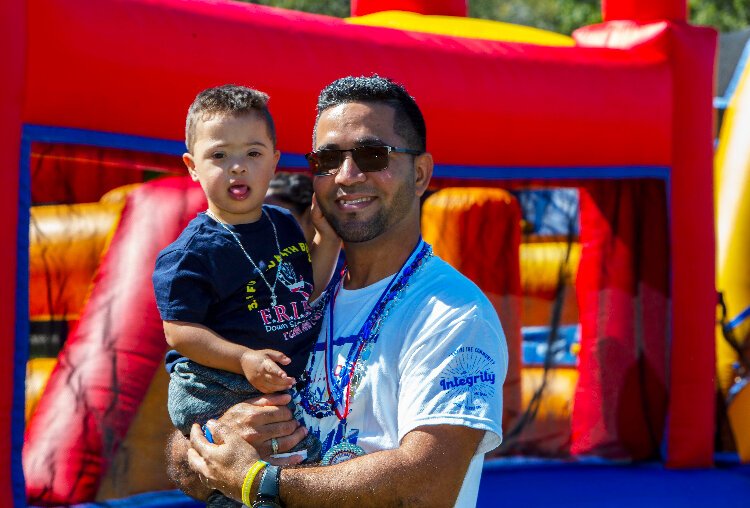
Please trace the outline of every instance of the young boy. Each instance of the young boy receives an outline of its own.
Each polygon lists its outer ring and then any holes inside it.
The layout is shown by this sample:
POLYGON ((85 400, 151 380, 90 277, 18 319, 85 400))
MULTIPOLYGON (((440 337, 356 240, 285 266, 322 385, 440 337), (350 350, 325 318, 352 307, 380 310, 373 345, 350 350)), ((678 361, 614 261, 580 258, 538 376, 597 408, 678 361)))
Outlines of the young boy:
MULTIPOLYGON (((318 231, 309 249, 295 218, 286 209, 262 204, 279 158, 273 121, 267 107, 267 94, 241 86, 227 85, 201 91, 189 108, 186 123, 186 149, 183 159, 193 180, 199 182, 208 200, 208 209, 191 221, 175 242, 164 249, 157 258, 153 282, 167 342, 174 349, 167 354, 166 362, 170 375, 168 409, 174 425, 188 436, 192 424, 218 417, 231 406, 258 394, 289 390, 305 367, 310 348, 318 336, 320 312, 312 309, 307 302, 325 288, 338 255, 340 241, 317 210, 312 218, 318 231)), ((319 461, 320 443, 308 436, 300 448, 307 452, 307 462, 319 461)), ((276 439, 270 443, 276 454, 276 439)))

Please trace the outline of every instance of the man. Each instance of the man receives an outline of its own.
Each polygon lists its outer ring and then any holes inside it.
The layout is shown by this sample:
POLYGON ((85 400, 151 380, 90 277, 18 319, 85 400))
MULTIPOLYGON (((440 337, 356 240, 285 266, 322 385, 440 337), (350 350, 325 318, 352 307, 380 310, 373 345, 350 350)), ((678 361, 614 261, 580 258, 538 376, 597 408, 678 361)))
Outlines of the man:
MULTIPOLYGON (((265 403, 281 404, 283 400, 258 401, 236 408, 236 412, 208 425, 218 445, 209 443, 197 425, 192 429, 188 461, 205 484, 236 499, 268 501, 261 506, 401 506, 475 506, 484 454, 497 446, 501 441, 502 385, 507 367, 507 351, 502 330, 492 306, 477 287, 433 254, 420 236, 420 199, 429 184, 434 164, 426 148, 426 131, 420 110, 405 90, 389 80, 377 76, 339 79, 320 92, 314 135, 314 151, 307 155, 315 175, 314 188, 319 208, 343 241, 348 267, 340 280, 334 280, 324 298, 327 305, 322 330, 295 398, 307 428, 323 441, 325 467, 278 468, 257 462, 261 454, 289 450, 306 431, 284 421, 283 409, 265 403)), ((184 445, 176 443, 173 455, 184 453, 184 445)), ((206 495, 208 489, 193 489, 190 493, 206 495)))

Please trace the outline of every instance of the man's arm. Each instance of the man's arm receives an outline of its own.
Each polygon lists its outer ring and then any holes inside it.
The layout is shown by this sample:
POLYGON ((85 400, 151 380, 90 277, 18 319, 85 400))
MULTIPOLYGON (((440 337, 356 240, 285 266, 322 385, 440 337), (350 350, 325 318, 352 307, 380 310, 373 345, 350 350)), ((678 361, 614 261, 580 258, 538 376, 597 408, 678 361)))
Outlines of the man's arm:
MULTIPOLYGON (((287 507, 348 506, 359 508, 400 505, 434 507, 454 505, 470 462, 485 431, 454 425, 421 426, 405 435, 398 448, 374 453, 332 466, 323 467, 286 468, 281 472, 280 493, 283 502, 287 507)), ((225 445, 212 445, 207 442, 196 426, 191 434, 191 448, 188 453, 191 467, 207 478, 207 483, 239 501, 243 478, 249 468, 258 458, 258 453, 223 425, 213 425, 212 430, 221 435, 225 445)), ((259 481, 257 477, 252 491, 254 496, 259 481)))
POLYGON ((168 478, 181 490, 189 496, 202 501, 205 501, 213 490, 203 483, 198 475, 189 468, 186 460, 189 447, 189 441, 180 431, 174 430, 167 442, 165 453, 167 466, 166 470, 168 478))
POLYGON ((404 436, 399 448, 371 454, 330 467, 309 469, 305 468, 283 469, 281 477, 280 490, 282 500, 288 507, 347 506, 362 508, 387 506, 450 507, 454 506, 470 462, 485 431, 452 425, 420 427, 404 436))

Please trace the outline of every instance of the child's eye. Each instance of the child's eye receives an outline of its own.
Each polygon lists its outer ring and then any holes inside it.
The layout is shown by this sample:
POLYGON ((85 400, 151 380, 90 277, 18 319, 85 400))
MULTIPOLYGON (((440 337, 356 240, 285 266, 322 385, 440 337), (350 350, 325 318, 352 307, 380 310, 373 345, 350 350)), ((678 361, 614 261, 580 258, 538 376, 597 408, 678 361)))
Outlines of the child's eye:
POLYGON ((225 156, 225 154, 221 152, 216 152, 212 154, 212 158, 216 160, 223 159, 225 156))
POLYGON ((253 157, 257 157, 261 155, 262 154, 258 151, 256 151, 252 150, 248 152, 248 156, 253 157))

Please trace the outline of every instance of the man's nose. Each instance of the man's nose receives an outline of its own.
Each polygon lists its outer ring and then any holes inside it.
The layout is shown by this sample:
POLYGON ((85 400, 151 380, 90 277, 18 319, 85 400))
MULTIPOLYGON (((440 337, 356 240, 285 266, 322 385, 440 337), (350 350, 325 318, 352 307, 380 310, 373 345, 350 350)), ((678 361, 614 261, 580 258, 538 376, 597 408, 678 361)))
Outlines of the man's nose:
POLYGON ((350 185, 354 183, 361 182, 366 179, 366 175, 359 168, 354 160, 351 152, 345 152, 341 166, 335 176, 335 182, 340 185, 350 185))

